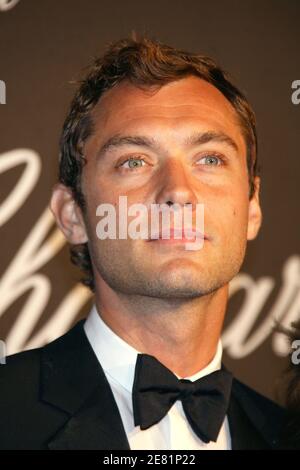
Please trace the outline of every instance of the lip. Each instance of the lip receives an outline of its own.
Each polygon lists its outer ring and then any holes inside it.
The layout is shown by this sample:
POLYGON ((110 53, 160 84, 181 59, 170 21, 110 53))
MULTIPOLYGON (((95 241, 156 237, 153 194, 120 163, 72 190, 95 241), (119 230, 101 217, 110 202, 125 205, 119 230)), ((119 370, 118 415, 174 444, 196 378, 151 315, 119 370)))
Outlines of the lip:
POLYGON ((191 243, 197 240, 202 239, 207 240, 207 236, 198 230, 193 228, 186 228, 185 230, 170 228, 171 229, 153 233, 151 238, 146 241, 150 242, 171 243, 191 243))

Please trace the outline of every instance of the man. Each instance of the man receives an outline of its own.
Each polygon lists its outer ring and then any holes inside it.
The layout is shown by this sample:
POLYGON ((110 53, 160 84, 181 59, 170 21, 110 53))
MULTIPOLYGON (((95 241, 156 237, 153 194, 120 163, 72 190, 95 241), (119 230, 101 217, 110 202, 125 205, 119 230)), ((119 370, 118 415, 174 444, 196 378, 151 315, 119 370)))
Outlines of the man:
POLYGON ((95 61, 75 96, 62 133, 59 182, 53 189, 51 208, 58 225, 71 245, 72 260, 87 273, 84 282, 95 292, 95 304, 86 322, 80 322, 64 336, 42 348, 9 357, 6 366, 0 369, 1 448, 68 449, 272 449, 277 447, 284 410, 233 378, 222 364, 221 331, 227 304, 229 282, 237 274, 244 259, 247 241, 255 238, 261 225, 255 120, 253 111, 245 98, 211 59, 175 49, 144 38, 123 40, 111 45, 104 55, 95 61), (173 220, 168 240, 163 235, 161 225, 156 237, 149 234, 148 238, 104 236, 99 227, 99 209, 105 204, 116 209, 119 225, 124 218, 119 205, 120 197, 126 197, 128 208, 138 203, 149 209, 152 204, 179 212, 191 208, 192 218, 189 236, 179 237, 173 220), (200 232, 195 209, 204 206, 201 249, 186 249, 186 240, 195 241, 200 232))

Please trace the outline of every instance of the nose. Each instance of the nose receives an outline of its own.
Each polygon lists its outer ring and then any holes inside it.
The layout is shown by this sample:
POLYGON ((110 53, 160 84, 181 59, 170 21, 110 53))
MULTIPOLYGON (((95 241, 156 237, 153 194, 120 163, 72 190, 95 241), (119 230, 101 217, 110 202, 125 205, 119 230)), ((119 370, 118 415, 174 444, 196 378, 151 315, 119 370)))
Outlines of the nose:
POLYGON ((192 209, 196 206, 197 198, 191 186, 191 183, 188 176, 187 176, 182 163, 174 160, 175 158, 165 164, 161 177, 159 190, 157 194, 156 201, 157 204, 166 204, 170 206, 174 204, 178 204, 182 206, 187 205, 192 205, 192 209))

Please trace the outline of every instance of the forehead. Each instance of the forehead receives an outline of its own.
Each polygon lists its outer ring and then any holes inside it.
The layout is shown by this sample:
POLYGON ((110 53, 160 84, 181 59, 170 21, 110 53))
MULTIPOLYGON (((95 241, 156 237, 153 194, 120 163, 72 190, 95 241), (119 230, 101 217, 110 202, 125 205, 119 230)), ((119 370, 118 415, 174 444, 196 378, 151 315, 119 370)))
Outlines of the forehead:
POLYGON ((186 131, 191 127, 201 130, 214 130, 227 133, 237 142, 241 149, 245 147, 242 131, 236 111, 223 94, 215 86, 197 77, 191 76, 167 84, 154 91, 149 88, 144 90, 137 87, 125 80, 113 88, 104 93, 92 111, 92 115, 96 134, 100 131, 103 138, 108 137, 112 134, 127 131, 136 131, 140 130, 144 133, 147 129, 155 131, 156 125, 158 130, 164 128, 175 132, 186 131))

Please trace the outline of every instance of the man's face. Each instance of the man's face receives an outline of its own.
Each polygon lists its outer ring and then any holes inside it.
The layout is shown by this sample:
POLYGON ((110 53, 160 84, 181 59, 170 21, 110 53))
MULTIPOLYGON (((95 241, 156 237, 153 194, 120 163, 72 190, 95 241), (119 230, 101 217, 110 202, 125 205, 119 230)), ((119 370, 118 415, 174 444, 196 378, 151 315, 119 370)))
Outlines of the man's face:
POLYGON ((249 202, 249 190, 245 143, 235 110, 222 94, 215 87, 196 77, 188 77, 166 85, 154 93, 143 91, 126 82, 120 84, 103 95, 93 111, 94 132, 85 143, 83 152, 87 160, 82 176, 82 189, 86 201, 85 226, 97 283, 105 281, 111 288, 129 294, 137 294, 162 298, 191 298, 209 293, 227 284, 238 272, 244 258, 247 240, 255 238, 261 222, 261 215, 257 193, 249 202), (96 211, 98 204, 109 203, 118 208, 119 196, 127 196, 127 204, 142 203, 147 206, 170 202, 182 205, 189 203, 194 209, 197 203, 204 203, 204 230, 206 237, 202 249, 195 251, 185 249, 185 244, 139 239, 112 239, 100 240, 96 234, 96 226, 99 221, 96 211), (114 136, 131 138, 109 147, 105 152, 100 150, 106 142, 114 136), (206 142, 195 138, 205 133, 222 136, 213 138, 206 142))

